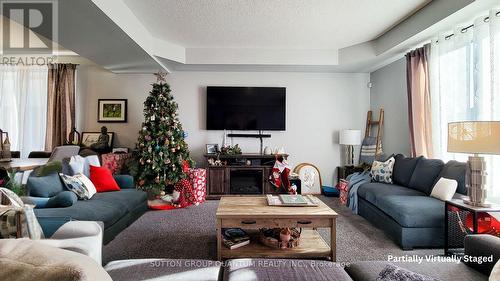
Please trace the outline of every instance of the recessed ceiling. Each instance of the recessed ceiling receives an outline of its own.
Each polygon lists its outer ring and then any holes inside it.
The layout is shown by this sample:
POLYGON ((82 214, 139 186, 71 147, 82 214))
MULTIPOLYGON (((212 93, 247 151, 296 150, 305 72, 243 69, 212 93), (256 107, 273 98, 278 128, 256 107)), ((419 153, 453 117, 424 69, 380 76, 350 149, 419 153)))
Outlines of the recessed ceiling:
POLYGON ((151 34, 155 37, 188 48, 248 48, 311 49, 339 49, 375 39, 396 24, 429 2, 431 0, 358 0, 354 1, 344 0, 212 0, 125 0, 125 3, 151 34))

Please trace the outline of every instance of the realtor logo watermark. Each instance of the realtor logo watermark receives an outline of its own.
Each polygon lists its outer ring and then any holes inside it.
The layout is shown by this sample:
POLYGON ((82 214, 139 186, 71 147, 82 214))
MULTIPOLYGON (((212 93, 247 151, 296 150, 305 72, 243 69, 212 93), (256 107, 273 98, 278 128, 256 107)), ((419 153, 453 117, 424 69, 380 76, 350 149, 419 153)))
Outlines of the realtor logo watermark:
POLYGON ((1 25, 2 39, 1 49, 2 55, 0 63, 10 65, 42 65, 54 62, 55 46, 54 41, 57 41, 57 29, 58 25, 57 18, 57 0, 41 1, 30 1, 0 0, 0 10, 3 17, 1 25))

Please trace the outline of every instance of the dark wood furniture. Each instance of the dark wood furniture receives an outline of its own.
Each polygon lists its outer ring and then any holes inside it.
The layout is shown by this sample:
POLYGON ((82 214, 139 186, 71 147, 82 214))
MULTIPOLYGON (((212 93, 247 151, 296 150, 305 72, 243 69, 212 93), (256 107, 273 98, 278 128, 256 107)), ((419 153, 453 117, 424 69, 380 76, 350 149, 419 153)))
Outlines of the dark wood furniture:
MULTIPOLYGON (((216 166, 207 164, 207 199, 220 199, 221 196, 235 196, 273 194, 283 193, 285 190, 278 189, 269 182, 268 178, 272 171, 273 166, 277 157, 287 158, 288 154, 278 155, 248 154, 230 155, 204 154, 206 159, 221 160, 223 164, 222 166, 216 166), (241 189, 248 186, 248 190, 241 189)), ((300 180, 294 179, 290 179, 291 183, 296 185, 300 192, 300 180)))
POLYGON ((478 225, 478 218, 481 213, 487 213, 500 212, 500 204, 494 204, 490 207, 477 207, 466 204, 460 199, 453 199, 445 202, 445 215, 444 252, 445 256, 454 255, 464 255, 464 239, 467 234, 479 234, 478 225), (471 232, 467 225, 467 216, 472 216, 472 230, 471 232))
POLYGON ((340 182, 341 179, 345 179, 350 175, 357 172, 362 172, 365 170, 361 167, 355 166, 341 166, 337 167, 337 182, 340 182))

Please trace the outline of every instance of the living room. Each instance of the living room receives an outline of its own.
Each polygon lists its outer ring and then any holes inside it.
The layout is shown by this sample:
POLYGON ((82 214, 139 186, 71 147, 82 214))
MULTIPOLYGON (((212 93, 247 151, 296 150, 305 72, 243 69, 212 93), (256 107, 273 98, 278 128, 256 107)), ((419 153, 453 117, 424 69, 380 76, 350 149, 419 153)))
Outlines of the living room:
POLYGON ((497 72, 500 67, 500 5, 494 0, 273 1, 253 0, 230 1, 172 0, 162 1, 110 0, 8 1, 0 1, 2 13, 2 47, 0 73, 0 260, 2 280, 500 280, 500 192, 494 186, 499 181, 500 87, 497 72))

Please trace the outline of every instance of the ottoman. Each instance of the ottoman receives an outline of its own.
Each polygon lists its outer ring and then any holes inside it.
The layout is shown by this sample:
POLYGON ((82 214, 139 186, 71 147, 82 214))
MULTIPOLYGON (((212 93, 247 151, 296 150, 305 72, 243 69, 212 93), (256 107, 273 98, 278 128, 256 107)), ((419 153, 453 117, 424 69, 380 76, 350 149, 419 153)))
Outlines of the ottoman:
POLYGON ((294 280, 307 281, 350 281, 352 280, 340 264, 327 261, 317 260, 272 259, 234 259, 228 261, 224 269, 224 281, 290 281, 294 280))

